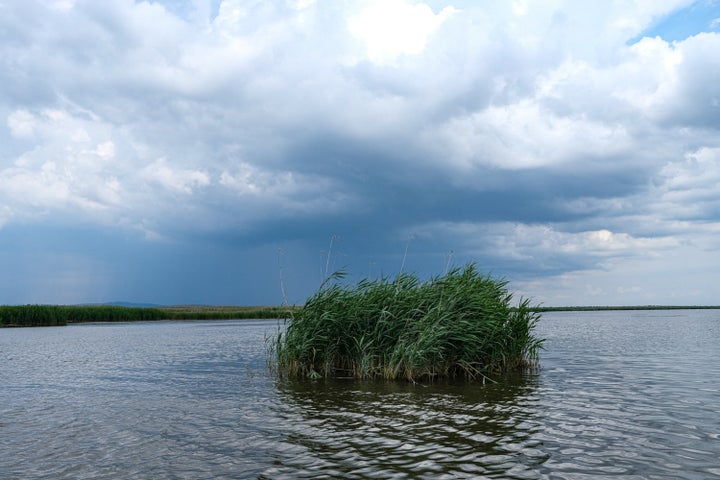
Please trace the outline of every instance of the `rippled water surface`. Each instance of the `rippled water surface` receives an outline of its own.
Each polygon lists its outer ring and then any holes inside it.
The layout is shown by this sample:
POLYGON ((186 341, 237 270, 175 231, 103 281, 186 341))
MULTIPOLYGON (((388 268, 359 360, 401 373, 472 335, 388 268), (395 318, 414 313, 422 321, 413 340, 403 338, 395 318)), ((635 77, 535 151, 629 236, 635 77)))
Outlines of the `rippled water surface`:
POLYGON ((494 385, 377 383, 346 380, 279 382, 266 372, 265 336, 278 328, 274 321, 105 324, 74 325, 69 327, 0 330, 0 479, 117 479, 314 478, 707 479, 720 478, 720 310, 691 311, 575 312, 544 314, 537 333, 547 339, 539 373, 509 379, 494 385))

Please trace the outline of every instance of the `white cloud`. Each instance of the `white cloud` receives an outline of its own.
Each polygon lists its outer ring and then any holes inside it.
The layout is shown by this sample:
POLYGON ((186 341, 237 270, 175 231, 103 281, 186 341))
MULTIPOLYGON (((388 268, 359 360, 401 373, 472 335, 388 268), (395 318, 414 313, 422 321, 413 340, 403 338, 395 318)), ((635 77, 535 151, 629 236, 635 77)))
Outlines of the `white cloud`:
POLYGON ((611 66, 570 59, 542 74, 538 81, 539 100, 562 115, 580 115, 611 123, 626 122, 630 119, 657 119, 662 116, 669 100, 676 94, 678 73, 683 57, 681 51, 659 38, 645 38, 621 52, 616 61, 611 66))
POLYGON ((667 191, 685 191, 700 190, 704 192, 711 192, 717 194, 717 188, 720 184, 720 147, 712 148, 704 147, 686 154, 683 160, 669 163, 662 168, 658 175, 658 180, 667 191))
POLYGON ((142 175, 147 179, 157 183, 173 191, 185 194, 192 194, 194 189, 206 186, 210 184, 210 179, 208 174, 203 171, 192 169, 177 169, 172 167, 165 158, 160 158, 143 169, 142 175))
POLYGON ((106 141, 97 145, 97 148, 91 152, 104 159, 112 159, 115 155, 115 144, 111 141, 106 141))
POLYGON ((715 289, 706 286, 713 283, 720 265, 717 260, 691 245, 684 245, 656 257, 639 257, 617 260, 609 260, 603 269, 585 269, 560 274, 513 281, 512 286, 518 294, 549 306, 559 305, 717 305, 717 297, 715 289))
POLYGON ((155 186, 149 186, 139 180, 150 180, 163 186, 172 193, 192 193, 193 189, 210 184, 206 173, 190 169, 174 169, 161 161, 149 164, 145 169, 140 167, 153 152, 153 148, 142 148, 126 130, 103 121, 95 114, 66 103, 63 108, 43 109, 38 111, 18 110, 9 115, 8 124, 12 135, 20 135, 24 149, 5 166, 0 166, 0 203, 5 206, 2 215, 4 224, 15 219, 40 221, 49 217, 62 218, 69 222, 80 220, 107 225, 126 224, 130 226, 139 224, 146 214, 158 215, 167 205, 155 186))
POLYGON ((248 208, 242 212, 243 218, 254 218, 259 215, 254 210, 271 209, 278 218, 301 214, 313 217, 319 214, 338 213, 352 208, 359 209, 361 202, 349 193, 338 191, 332 180, 318 176, 308 176, 288 171, 275 172, 257 167, 241 161, 231 172, 223 170, 218 183, 239 197, 248 208))
POLYGON ((297 189, 297 183, 294 175, 291 171, 277 172, 263 171, 259 168, 244 162, 235 166, 233 175, 227 171, 222 172, 219 183, 223 186, 231 189, 243 195, 251 195, 260 196, 265 195, 278 196, 287 195, 297 189))
POLYGON ((29 137, 32 136, 35 130, 35 118, 31 113, 23 109, 12 112, 7 119, 7 124, 10 129, 12 135, 17 138, 29 137))
POLYGON ((92 212, 105 210, 110 206, 119 206, 121 187, 117 176, 127 173, 124 166, 112 163, 115 153, 115 143, 110 139, 114 134, 111 127, 86 116, 84 112, 56 109, 46 109, 36 112, 21 109, 11 113, 8 118, 8 125, 12 134, 26 140, 28 148, 15 158, 10 166, 0 169, 0 202, 8 204, 7 217, 41 217, 51 212, 70 214, 76 210, 92 217, 92 212))
POLYGON ((0 194, 13 205, 20 204, 43 209, 63 207, 71 197, 71 192, 66 182, 56 174, 50 164, 39 171, 29 171, 18 169, 7 169, 3 171, 0 180, 0 194))
POLYGON ((515 0, 512 3, 512 10, 515 15, 522 16, 527 15, 528 11, 528 7, 527 2, 523 1, 515 0))
POLYGON ((662 215, 669 220, 681 219, 706 221, 718 218, 720 210, 720 198, 717 193, 720 189, 720 147, 711 148, 703 147, 696 151, 687 153, 682 160, 670 162, 662 167, 654 179, 654 184, 650 193, 652 201, 647 203, 652 211, 662 215))
POLYGON ((457 117, 441 127, 443 141, 441 149, 451 152, 451 159, 465 166, 483 164, 509 169, 534 168, 572 163, 600 156, 611 157, 627 153, 634 145, 626 127, 621 124, 609 124, 589 119, 585 115, 571 116, 560 116, 534 102, 523 101, 516 104, 489 108, 465 117, 457 117))
POLYGON ((72 9, 76 5, 76 0, 55 0, 51 3, 51 7, 56 10, 63 12, 66 12, 72 9))
POLYGON ((453 238, 455 243, 462 246, 465 251, 479 255, 525 261, 539 267, 548 259, 579 262, 582 267, 592 266, 597 267, 609 258, 653 256, 678 246, 678 240, 672 236, 662 237, 637 237, 625 232, 613 232, 607 229, 575 232, 562 230, 549 224, 535 225, 508 222, 496 223, 444 222, 422 226, 414 227, 413 231, 428 237, 442 236, 446 238, 453 238))
POLYGON ((316 0, 288 0, 288 1, 293 8, 300 10, 306 9, 311 7, 315 5, 316 4, 316 0))
POLYGON ((373 62, 381 64, 393 64, 402 55, 417 55, 423 52, 430 37, 450 16, 457 13, 457 9, 451 6, 444 7, 437 15, 427 4, 421 3, 414 4, 401 0, 380 0, 372 2, 349 21, 348 26, 351 33, 364 42, 368 59, 373 62))

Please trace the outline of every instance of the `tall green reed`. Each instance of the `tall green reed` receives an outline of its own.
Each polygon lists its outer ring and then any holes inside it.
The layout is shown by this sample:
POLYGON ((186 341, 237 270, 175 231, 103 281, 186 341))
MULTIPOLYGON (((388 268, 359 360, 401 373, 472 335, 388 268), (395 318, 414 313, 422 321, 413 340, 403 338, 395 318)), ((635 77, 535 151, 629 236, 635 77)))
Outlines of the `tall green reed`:
POLYGON ((485 379, 511 370, 535 368, 543 341, 534 336, 533 331, 540 316, 525 299, 514 307, 506 282, 480 274, 472 263, 464 268, 451 269, 445 275, 422 282, 417 277, 402 273, 393 279, 363 280, 352 287, 343 286, 336 282, 327 282, 307 300, 304 308, 293 311, 285 327, 268 343, 279 375, 317 377, 344 376, 360 378, 406 379, 411 381, 447 378, 485 379))

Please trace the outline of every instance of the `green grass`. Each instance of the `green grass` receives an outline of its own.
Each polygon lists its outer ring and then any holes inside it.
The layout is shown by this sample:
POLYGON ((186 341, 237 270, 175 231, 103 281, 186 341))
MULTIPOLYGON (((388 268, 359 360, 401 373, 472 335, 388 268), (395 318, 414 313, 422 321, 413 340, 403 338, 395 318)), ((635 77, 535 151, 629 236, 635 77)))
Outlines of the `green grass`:
POLYGON ((351 287, 328 283, 307 300, 304 308, 294 311, 286 323, 286 328, 269 341, 270 357, 275 359, 274 367, 280 376, 305 376, 313 378, 336 376, 363 378, 405 379, 412 381, 445 378, 485 379, 511 370, 535 368, 543 341, 532 334, 539 317, 526 299, 513 306, 506 282, 481 275, 472 264, 462 269, 455 269, 443 276, 422 282, 412 275, 402 274, 394 279, 364 280, 351 287))
POLYGON ((51 305, 23 305, 19 306, 0 306, 0 327, 62 326, 71 323, 96 322, 118 322, 172 320, 246 319, 257 318, 283 318, 288 316, 290 307, 263 306, 257 307, 180 306, 172 307, 144 308, 137 308, 109 305, 75 306, 51 305))

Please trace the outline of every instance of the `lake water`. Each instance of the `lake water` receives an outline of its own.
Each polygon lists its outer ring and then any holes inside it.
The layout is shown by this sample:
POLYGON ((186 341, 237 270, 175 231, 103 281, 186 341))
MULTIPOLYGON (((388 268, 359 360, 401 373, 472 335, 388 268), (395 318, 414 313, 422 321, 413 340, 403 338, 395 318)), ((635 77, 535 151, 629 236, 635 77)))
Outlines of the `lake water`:
POLYGON ((73 325, 67 327, 0 330, 0 479, 167 479, 426 478, 579 479, 720 479, 720 310, 694 311, 573 312, 544 314, 537 333, 547 339, 540 372, 491 385, 444 384, 440 385, 350 381, 278 381, 266 372, 265 335, 277 330, 277 321, 177 322, 73 325))

